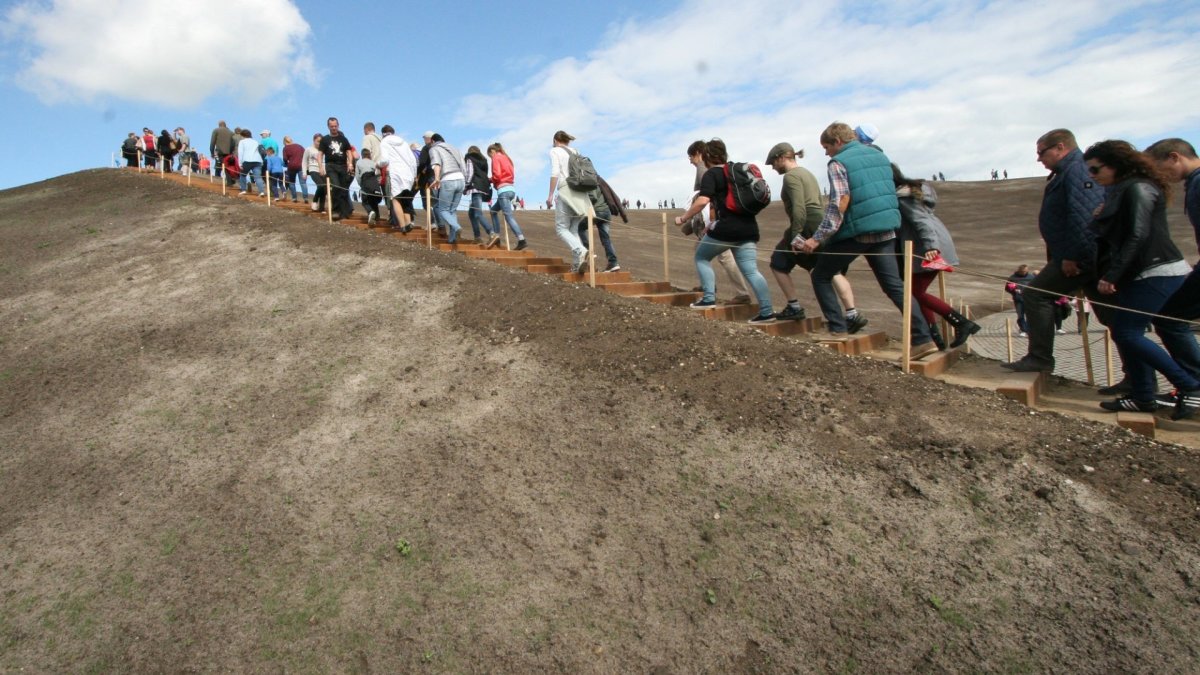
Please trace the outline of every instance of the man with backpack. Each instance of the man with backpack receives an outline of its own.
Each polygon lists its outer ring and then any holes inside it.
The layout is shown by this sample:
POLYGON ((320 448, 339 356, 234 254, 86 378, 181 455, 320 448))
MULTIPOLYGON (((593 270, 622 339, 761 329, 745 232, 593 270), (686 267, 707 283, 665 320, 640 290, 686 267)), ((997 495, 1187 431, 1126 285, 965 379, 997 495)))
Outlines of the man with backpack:
POLYGON ((588 253, 578 234, 578 224, 581 217, 585 215, 590 207, 589 192, 599 186, 594 168, 588 159, 580 155, 568 145, 576 138, 559 129, 553 136, 553 146, 550 152, 551 174, 546 207, 555 209, 555 228, 557 236, 569 246, 573 258, 572 272, 580 273, 587 268, 588 253))
POLYGON ((122 155, 126 162, 127 168, 137 168, 138 150, 138 137, 134 132, 130 132, 122 144, 122 155))
POLYGON ((221 168, 225 165, 224 158, 234 153, 239 139, 227 126, 225 121, 221 120, 212 132, 210 139, 210 153, 213 158, 217 176, 221 176, 221 168))
MULTIPOLYGON (((897 308, 903 311, 904 287, 897 265, 895 241, 902 220, 890 161, 884 151, 862 144, 848 125, 836 121, 821 133, 820 142, 828 158, 829 199, 820 225, 810 238, 796 237, 792 246, 802 253, 820 253, 811 274, 812 284, 830 333, 836 337, 847 335, 848 327, 831 280, 859 255, 864 255, 880 287, 897 308)), ((910 356, 917 357, 937 350, 917 303, 911 302, 910 356)))
MULTIPOLYGON (((601 177, 597 176, 598 187, 589 192, 589 199, 593 207, 594 215, 593 221, 607 258, 607 265, 603 272, 616 272, 621 270, 618 260, 610 235, 610 224, 614 217, 620 217, 624 223, 628 223, 628 218, 622 202, 608 183, 601 177)), ((588 227, 586 218, 582 218, 579 233, 581 243, 588 249, 587 231, 588 227)))

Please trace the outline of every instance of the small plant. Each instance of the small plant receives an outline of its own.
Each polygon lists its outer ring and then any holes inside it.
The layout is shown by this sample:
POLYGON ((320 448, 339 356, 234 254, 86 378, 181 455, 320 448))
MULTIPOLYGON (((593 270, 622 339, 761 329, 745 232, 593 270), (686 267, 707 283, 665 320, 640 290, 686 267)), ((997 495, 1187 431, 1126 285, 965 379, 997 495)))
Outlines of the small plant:
POLYGON ((715 605, 717 601, 717 596, 715 590, 710 588, 706 589, 704 594, 706 603, 710 605, 715 605))
POLYGON ((396 551, 403 557, 409 557, 412 553, 412 546, 410 542, 402 538, 397 541, 395 545, 396 551))

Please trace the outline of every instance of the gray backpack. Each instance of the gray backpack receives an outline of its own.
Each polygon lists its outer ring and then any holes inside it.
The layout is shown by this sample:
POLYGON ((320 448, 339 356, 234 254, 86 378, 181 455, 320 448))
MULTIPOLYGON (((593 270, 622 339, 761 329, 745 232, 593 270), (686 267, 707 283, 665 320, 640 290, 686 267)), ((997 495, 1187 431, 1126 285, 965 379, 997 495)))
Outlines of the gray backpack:
POLYGON ((574 190, 585 192, 589 192, 599 187, 598 177, 591 160, 577 152, 566 149, 569 157, 568 164, 567 185, 574 190))

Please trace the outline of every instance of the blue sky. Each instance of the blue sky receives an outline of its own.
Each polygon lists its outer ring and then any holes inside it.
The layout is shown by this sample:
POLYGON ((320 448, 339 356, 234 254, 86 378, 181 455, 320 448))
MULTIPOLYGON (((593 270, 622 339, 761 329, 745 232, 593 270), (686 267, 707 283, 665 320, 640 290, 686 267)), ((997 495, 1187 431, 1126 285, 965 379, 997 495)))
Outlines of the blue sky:
POLYGON ((106 164, 128 131, 182 127, 203 147, 217 120, 307 140, 333 114, 356 143, 363 122, 390 123, 410 142, 431 128, 461 148, 501 141, 517 163, 517 188, 532 206, 547 196, 549 138, 564 128, 620 193, 631 200, 686 199, 693 177, 683 153, 690 140, 718 136, 728 143, 733 159, 761 163, 771 145, 784 139, 808 151, 802 163, 824 180, 824 159, 816 139, 828 122, 872 123, 881 130, 879 142, 907 173, 924 176, 940 170, 951 180, 982 180, 995 167, 1015 176, 1045 175, 1034 156, 1034 140, 1051 127, 1071 127, 1083 143, 1123 137, 1140 145, 1174 134, 1200 143, 1200 46, 1200 2, 983 2, 900 0, 896 2, 614 1, 603 3, 484 2, 426 3, 190 0, 38 0, 10 3, 0 14, 0 118, 10 130, 28 130, 32 151, 0 161, 0 189, 106 164))

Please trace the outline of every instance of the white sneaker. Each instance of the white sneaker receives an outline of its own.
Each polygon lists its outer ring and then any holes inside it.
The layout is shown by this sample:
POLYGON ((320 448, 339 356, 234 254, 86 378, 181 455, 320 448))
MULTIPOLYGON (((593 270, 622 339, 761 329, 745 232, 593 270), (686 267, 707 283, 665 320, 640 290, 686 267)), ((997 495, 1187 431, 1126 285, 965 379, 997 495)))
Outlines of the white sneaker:
POLYGON ((314 212, 320 211, 319 206, 316 202, 312 202, 311 205, 311 210, 314 212))
POLYGON ((367 222, 368 220, 368 225, 374 225, 376 221, 377 217, 376 213, 372 210, 368 215, 367 222))
POLYGON ((248 192, 243 190, 238 193, 240 195, 246 195, 247 193, 248 192))
POLYGON ((584 250, 577 254, 573 271, 580 274, 584 273, 587 269, 588 261, 588 254, 587 250, 584 250))
POLYGON ((1066 331, 1063 329, 1056 329, 1056 334, 1061 335, 1065 335, 1066 331))
POLYGON ((1022 331, 1018 333, 1018 337, 1026 338, 1028 335, 1027 333, 1022 331))

